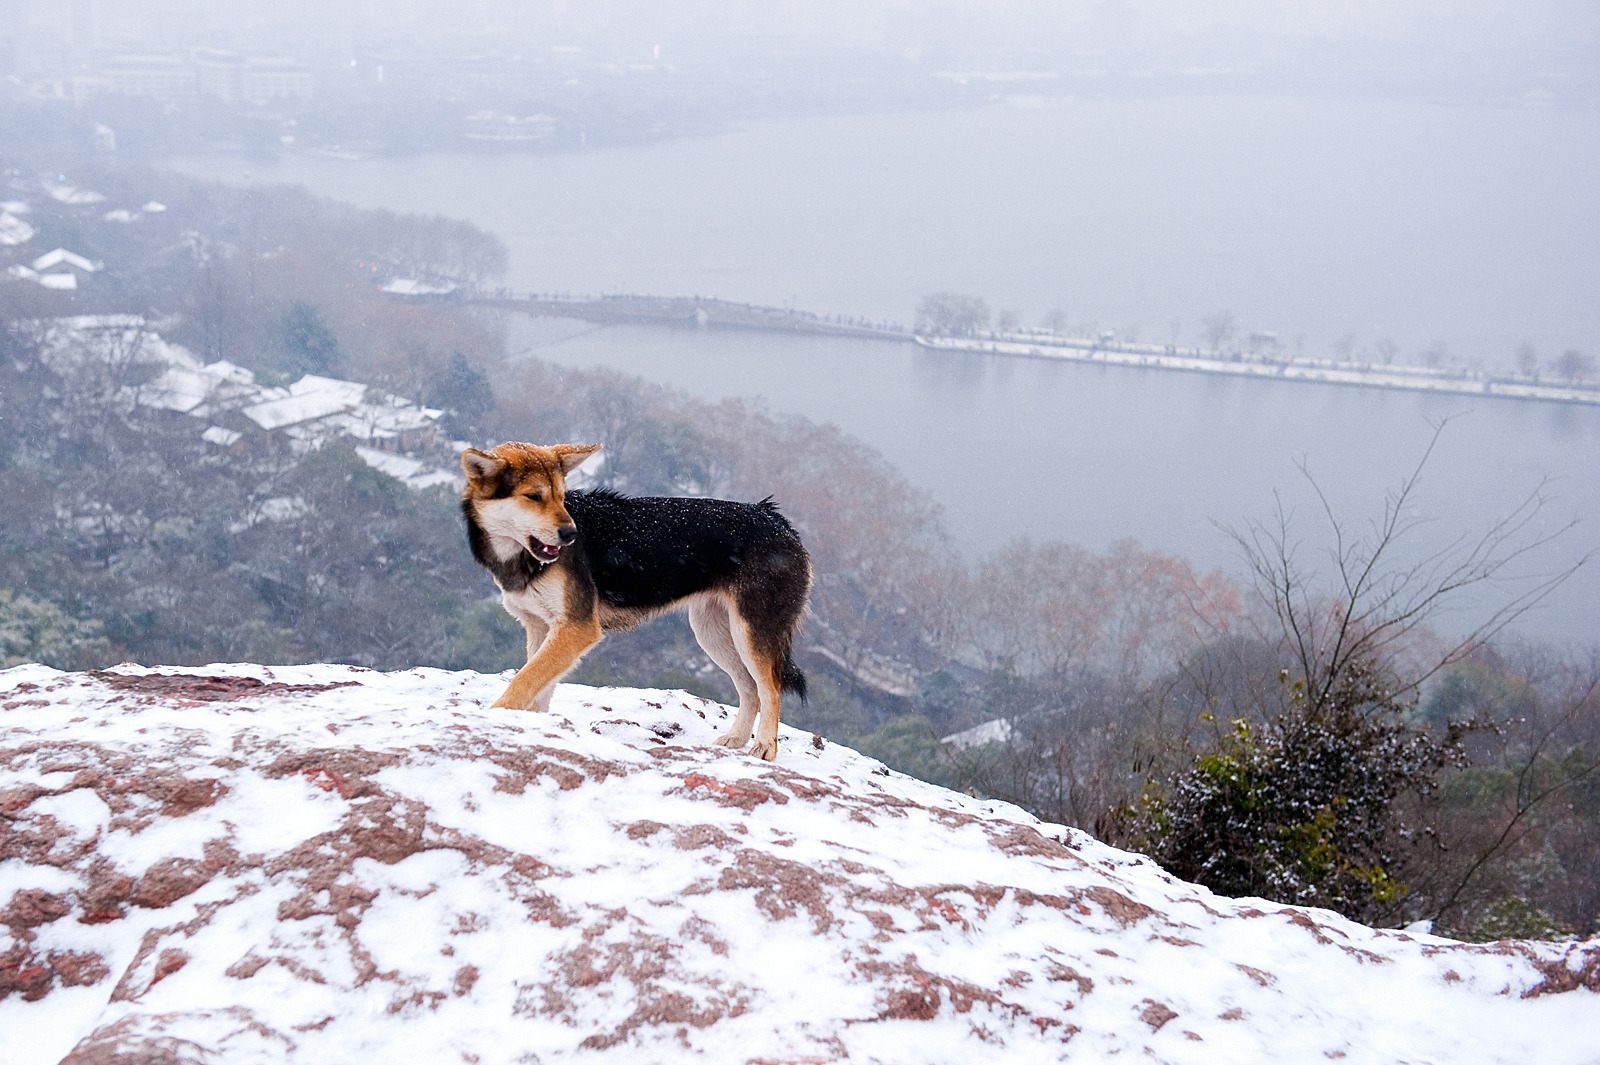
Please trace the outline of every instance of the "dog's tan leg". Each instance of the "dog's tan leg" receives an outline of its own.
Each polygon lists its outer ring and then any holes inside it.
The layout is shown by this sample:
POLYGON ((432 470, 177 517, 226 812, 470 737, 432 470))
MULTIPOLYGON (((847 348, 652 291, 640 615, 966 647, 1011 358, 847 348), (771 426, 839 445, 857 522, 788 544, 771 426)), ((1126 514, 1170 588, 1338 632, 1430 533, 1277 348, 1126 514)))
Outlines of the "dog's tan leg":
POLYGON ((775 761, 778 753, 780 713, 781 709, 780 670, 777 663, 769 661, 766 669, 757 672, 762 708, 754 742, 750 750, 750 754, 767 761, 775 761))
POLYGON ((720 598, 704 597, 691 602, 688 611, 689 622, 698 641, 709 657, 731 678, 738 693, 739 707, 735 720, 725 733, 714 741, 716 745, 739 749, 749 741, 760 704, 759 690, 755 680, 743 663, 740 653, 732 638, 729 619, 730 606, 720 598))
POLYGON ((521 615, 518 619, 525 629, 526 639, 526 660, 531 661, 536 655, 545 640, 549 630, 548 624, 542 619, 534 615, 521 615))
POLYGON ((492 705, 500 708, 530 709, 547 707, 555 683, 575 666, 583 654, 601 639, 602 633, 598 618, 585 623, 558 623, 553 625, 533 656, 515 676, 506 690, 492 705))
POLYGON ((754 647, 749 629, 733 605, 728 611, 730 632, 743 664, 756 682, 760 711, 760 715, 755 732, 755 741, 749 753, 764 760, 775 761, 778 749, 778 729, 781 706, 780 699, 781 667, 767 655, 760 652, 754 647))
MULTIPOLYGON (((526 659, 529 663, 534 659, 547 637, 550 626, 542 619, 533 615, 527 615, 521 619, 526 632, 526 659)), ((533 711, 542 712, 548 711, 555 684, 550 684, 537 694, 528 709, 533 711)))

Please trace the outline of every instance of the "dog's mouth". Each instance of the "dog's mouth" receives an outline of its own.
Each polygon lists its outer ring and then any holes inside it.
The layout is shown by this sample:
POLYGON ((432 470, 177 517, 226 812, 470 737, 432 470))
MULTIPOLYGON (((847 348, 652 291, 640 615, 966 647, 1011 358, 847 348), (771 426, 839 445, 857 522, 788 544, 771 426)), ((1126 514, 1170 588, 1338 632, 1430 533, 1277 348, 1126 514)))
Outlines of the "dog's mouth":
POLYGON ((528 551, 540 562, 546 564, 553 562, 558 558, 561 548, 557 545, 549 545, 530 535, 528 542, 528 551))

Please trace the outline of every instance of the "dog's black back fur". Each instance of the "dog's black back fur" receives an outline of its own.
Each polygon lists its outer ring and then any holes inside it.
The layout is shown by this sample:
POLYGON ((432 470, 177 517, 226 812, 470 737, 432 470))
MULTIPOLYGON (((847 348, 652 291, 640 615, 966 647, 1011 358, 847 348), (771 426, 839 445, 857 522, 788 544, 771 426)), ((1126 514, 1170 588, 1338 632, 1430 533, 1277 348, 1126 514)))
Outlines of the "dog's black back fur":
POLYGON ((756 505, 720 499, 667 497, 626 497, 608 490, 569 491, 565 503, 578 529, 580 546, 602 599, 615 607, 655 609, 706 588, 733 583, 750 562, 766 572, 782 573, 791 557, 797 563, 805 558, 797 534, 769 500, 756 505))
MULTIPOLYGON (((462 501, 472 553, 506 592, 519 593, 554 569, 565 569, 580 578, 572 587, 591 593, 613 610, 640 620, 697 593, 713 590, 731 591, 754 639, 783 663, 782 687, 806 698, 806 678, 792 661, 790 642, 804 608, 810 584, 810 562, 798 534, 770 499, 755 504, 699 497, 630 497, 605 489, 568 491, 564 503, 578 531, 578 540, 547 567, 527 552, 502 560, 489 546, 488 537, 475 519, 470 500, 462 501)), ((575 610, 584 614, 593 607, 578 603, 575 610)))
POLYGON ((805 677, 790 658, 789 639, 802 614, 810 582, 809 560, 798 534, 770 499, 755 504, 699 497, 627 497, 607 489, 569 491, 564 502, 578 530, 578 545, 599 597, 611 607, 648 612, 664 608, 687 596, 712 588, 731 588, 754 637, 783 661, 783 687, 805 698, 805 677))

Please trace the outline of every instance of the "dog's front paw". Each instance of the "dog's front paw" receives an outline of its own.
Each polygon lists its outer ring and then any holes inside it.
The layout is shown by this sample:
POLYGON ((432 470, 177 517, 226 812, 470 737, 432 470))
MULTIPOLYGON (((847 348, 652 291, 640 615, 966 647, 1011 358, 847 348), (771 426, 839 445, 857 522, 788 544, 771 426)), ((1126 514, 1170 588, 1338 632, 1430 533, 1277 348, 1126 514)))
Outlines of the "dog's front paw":
POLYGON ((732 733, 726 733, 714 739, 714 745, 736 749, 743 748, 749 739, 748 735, 740 737, 732 733))
POLYGON ((758 740, 751 748, 749 754, 764 761, 775 761, 778 751, 778 745, 776 741, 766 742, 758 740))

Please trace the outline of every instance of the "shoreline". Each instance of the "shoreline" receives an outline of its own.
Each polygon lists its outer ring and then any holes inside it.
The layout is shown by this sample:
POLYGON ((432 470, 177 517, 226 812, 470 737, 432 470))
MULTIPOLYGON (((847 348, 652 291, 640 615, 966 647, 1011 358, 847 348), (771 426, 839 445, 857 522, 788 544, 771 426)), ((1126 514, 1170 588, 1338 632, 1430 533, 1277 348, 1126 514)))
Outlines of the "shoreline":
POLYGON ((456 300, 476 306, 537 316, 573 318, 605 325, 623 324, 732 329, 851 337, 909 343, 935 351, 1053 360, 1361 387, 1600 406, 1600 388, 1575 384, 1561 385, 1461 369, 1443 369, 1398 364, 1352 363, 1313 359, 1280 359, 1177 346, 1070 337, 1039 331, 950 336, 922 335, 900 324, 743 303, 707 297, 616 295, 595 297, 560 294, 523 294, 501 290, 480 295, 409 296, 403 298, 456 300))
POLYGON ((1405 365, 1340 363, 1329 360, 1275 360, 1179 348, 1056 337, 998 338, 915 336, 913 341, 927 349, 1170 370, 1361 387, 1569 403, 1600 406, 1600 388, 1552 385, 1462 370, 1443 370, 1405 365))

